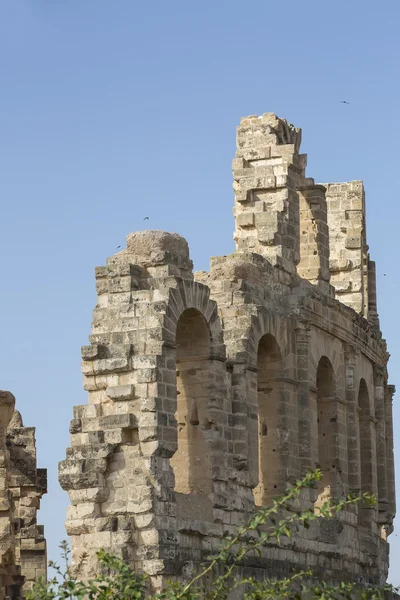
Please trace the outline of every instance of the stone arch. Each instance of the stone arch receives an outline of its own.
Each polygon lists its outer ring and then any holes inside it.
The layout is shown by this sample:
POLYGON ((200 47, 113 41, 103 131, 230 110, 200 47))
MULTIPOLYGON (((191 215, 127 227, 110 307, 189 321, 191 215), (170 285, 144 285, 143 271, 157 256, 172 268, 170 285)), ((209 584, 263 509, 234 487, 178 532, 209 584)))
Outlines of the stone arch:
POLYGON ((256 505, 266 504, 270 499, 282 491, 282 483, 284 488, 287 481, 282 481, 282 446, 285 442, 286 430, 281 428, 280 415, 280 407, 282 400, 283 387, 282 376, 282 369, 283 365, 281 351, 275 338, 270 334, 265 334, 260 340, 258 347, 257 370, 258 437, 258 464, 259 482, 254 491, 254 497, 256 505))
POLYGON ((249 367, 258 368, 258 359, 259 345, 260 341, 265 335, 269 334, 273 336, 280 349, 283 363, 283 369, 288 376, 295 374, 295 366, 293 361, 290 356, 292 351, 291 345, 290 332, 295 329, 289 318, 281 319, 280 316, 269 311, 262 307, 257 307, 257 315, 252 314, 248 326, 243 333, 242 338, 245 342, 245 350, 247 354, 249 367))
MULTIPOLYGON (((294 323, 290 318, 283 319, 279 316, 262 307, 257 307, 257 313, 249 315, 248 327, 241 333, 242 351, 235 356, 247 366, 240 379, 234 381, 241 386, 240 395, 245 390, 247 405, 247 440, 250 478, 254 487, 254 497, 257 504, 263 503, 284 490, 290 477, 297 476, 298 468, 297 385, 296 381, 294 323), (270 424, 270 435, 265 435, 265 424, 268 432, 268 420, 270 424)), ((235 388, 233 387, 233 397, 235 397, 235 388)))
POLYGON ((326 484, 327 474, 324 478, 318 491, 319 497, 318 503, 324 499, 324 489, 327 494, 340 497, 347 492, 348 455, 347 448, 347 409, 345 395, 344 350, 342 341, 330 334, 316 327, 311 327, 309 343, 310 350, 309 373, 309 385, 308 389, 309 397, 310 439, 311 463, 317 467, 321 467, 320 446, 320 425, 318 421, 322 404, 318 399, 318 371, 321 359, 328 360, 333 370, 335 386, 334 398, 329 409, 332 413, 329 418, 335 419, 331 424, 331 437, 334 443, 331 456, 334 460, 330 467, 330 482, 326 484))
POLYGON ((196 309, 202 314, 210 330, 210 341, 212 357, 222 361, 226 360, 226 352, 224 343, 222 327, 218 313, 217 303, 210 299, 210 290, 206 285, 190 280, 183 280, 178 283, 177 287, 170 290, 168 303, 166 309, 163 325, 163 342, 170 343, 175 346, 176 342, 176 330, 181 314, 188 309, 196 309))
POLYGON ((224 470, 228 452, 227 441, 224 437, 224 431, 228 425, 228 400, 226 390, 225 347, 223 343, 223 336, 216 303, 210 300, 208 287, 194 281, 182 281, 171 291, 164 321, 167 341, 163 351, 169 371, 167 379, 176 385, 170 393, 169 409, 175 413, 176 423, 174 434, 174 447, 171 453, 170 463, 174 473, 175 491, 181 494, 191 494, 210 498, 213 491, 213 482, 219 468, 224 470))
POLYGON ((331 362, 326 356, 322 356, 319 361, 316 376, 316 383, 317 391, 316 404, 318 439, 318 459, 317 466, 322 470, 322 477, 318 484, 318 494, 317 505, 322 504, 328 499, 336 496, 337 488, 338 456, 338 425, 337 402, 335 373, 331 362))
POLYGON ((317 387, 317 372, 320 359, 324 356, 328 359, 332 366, 335 376, 336 393, 338 397, 344 397, 344 369, 343 346, 341 340, 317 328, 312 327, 310 341, 310 367, 309 371, 310 375, 310 385, 313 389, 317 387))
POLYGON ((358 402, 358 395, 360 391, 360 386, 365 390, 368 395, 369 408, 371 416, 375 416, 374 382, 373 367, 371 362, 360 352, 357 355, 356 365, 354 377, 354 388, 356 391, 356 398, 358 402))

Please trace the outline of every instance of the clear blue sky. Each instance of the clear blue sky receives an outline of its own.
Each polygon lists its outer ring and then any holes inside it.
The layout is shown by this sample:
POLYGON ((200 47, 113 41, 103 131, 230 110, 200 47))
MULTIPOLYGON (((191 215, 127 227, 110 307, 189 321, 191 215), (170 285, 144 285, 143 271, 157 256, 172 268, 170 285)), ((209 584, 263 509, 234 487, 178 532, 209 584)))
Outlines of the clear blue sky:
MULTIPOLYGON (((281 3, 264 0, 165 1, 103 0, 3 0, 0 4, 0 177, 1 209, 0 388, 13 390, 26 425, 36 425, 39 465, 49 470, 49 495, 43 500, 40 518, 45 523, 50 556, 56 556, 58 542, 65 537, 63 522, 68 499, 57 484, 57 464, 69 443, 68 425, 72 415, 72 406, 87 403, 81 386, 80 346, 86 344, 95 300, 94 267, 103 264, 129 232, 142 228, 145 215, 151 228, 180 232, 188 239, 196 269, 208 269, 210 255, 226 254, 233 250, 232 185, 231 162, 235 149, 235 128, 241 116, 272 111, 304 129, 302 151, 309 154, 308 175, 319 181, 365 180, 370 254, 377 262, 380 318, 391 354, 390 381, 399 384, 400 347, 398 253, 400 205, 398 187, 400 123, 399 33, 400 3, 396 0, 285 1, 281 3)), ((393 566, 400 561, 400 536, 391 538, 393 566)), ((399 569, 392 568, 392 582, 400 584, 399 569)), ((400 414, 395 400, 395 431, 400 414)))

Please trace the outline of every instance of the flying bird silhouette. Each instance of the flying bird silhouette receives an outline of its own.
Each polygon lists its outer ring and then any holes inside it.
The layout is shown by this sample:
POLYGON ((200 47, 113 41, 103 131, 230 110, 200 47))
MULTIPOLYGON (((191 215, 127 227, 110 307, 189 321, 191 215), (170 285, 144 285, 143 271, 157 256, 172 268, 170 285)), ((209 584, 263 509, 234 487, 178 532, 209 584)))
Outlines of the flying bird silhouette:
POLYGON ((344 100, 339 102, 345 104, 350 104, 350 103, 344 100))
POLYGON ((121 248, 120 244, 118 247, 117 245, 117 249, 120 249, 121 248))
POLYGON ((146 216, 143 220, 143 221, 148 220, 149 220, 149 217, 146 216))

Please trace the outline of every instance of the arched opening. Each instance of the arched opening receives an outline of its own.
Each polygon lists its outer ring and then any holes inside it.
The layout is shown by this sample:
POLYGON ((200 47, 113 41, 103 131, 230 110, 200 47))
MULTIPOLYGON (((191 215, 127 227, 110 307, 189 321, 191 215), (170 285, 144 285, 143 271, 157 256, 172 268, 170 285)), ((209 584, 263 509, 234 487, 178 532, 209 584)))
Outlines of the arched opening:
MULTIPOLYGON (((368 388, 365 380, 361 378, 360 382, 358 398, 358 419, 359 425, 358 427, 359 433, 358 437, 359 441, 359 465, 361 494, 368 493, 372 494, 376 492, 376 476, 374 481, 374 468, 375 458, 373 455, 373 450, 372 443, 373 439, 372 432, 373 423, 371 417, 370 402, 368 388)), ((364 503, 360 502, 358 506, 358 526, 371 527, 372 508, 364 503)))
POLYGON ((273 497, 282 492, 286 484, 282 464, 281 447, 283 442, 279 419, 279 413, 282 389, 282 358, 279 346, 273 335, 267 334, 261 338, 258 348, 257 365, 258 370, 257 383, 258 415, 258 458, 259 482, 254 491, 255 505, 264 505, 273 497))
POLYGON ((336 386, 333 368, 331 363, 328 358, 324 356, 320 359, 317 370, 316 385, 317 383, 317 411, 318 433, 318 466, 322 472, 322 477, 318 484, 318 499, 316 504, 320 505, 330 498, 335 497, 338 474, 338 421, 336 391, 336 386))
POLYGON ((177 408, 176 417, 178 425, 178 449, 170 460, 175 476, 175 491, 182 493, 192 493, 203 496, 209 496, 212 491, 212 484, 210 450, 206 434, 210 426, 207 413, 212 375, 210 356, 211 344, 210 330, 206 321, 201 313, 194 309, 188 309, 183 312, 178 321, 176 333, 176 344, 177 408))

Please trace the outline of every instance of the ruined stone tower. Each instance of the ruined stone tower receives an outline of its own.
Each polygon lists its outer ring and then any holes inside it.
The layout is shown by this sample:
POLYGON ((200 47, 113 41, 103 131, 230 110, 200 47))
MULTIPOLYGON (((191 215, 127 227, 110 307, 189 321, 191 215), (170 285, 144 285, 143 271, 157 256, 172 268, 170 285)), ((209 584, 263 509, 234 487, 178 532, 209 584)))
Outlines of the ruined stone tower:
POLYGON ((36 462, 35 429, 31 427, 24 427, 20 413, 15 408, 15 398, 9 391, 0 391, 0 560, 0 600, 9 599, 19 599, 41 577, 45 577, 47 570, 46 548, 43 527, 37 524, 37 512, 40 506, 40 501, 47 488, 47 473, 45 469, 37 469, 36 462))
POLYGON ((350 508, 328 526, 316 524, 279 546, 266 547, 261 560, 251 559, 249 565, 268 575, 289 573, 294 568, 310 568, 325 578, 385 582, 388 568, 388 545, 395 509, 392 419, 393 386, 387 383, 387 347, 380 333, 376 299, 375 264, 370 260, 366 240, 364 191, 362 181, 320 185, 305 176, 306 156, 299 153, 302 132, 271 113, 242 119, 237 132, 237 152, 233 164, 236 250, 232 255, 212 258, 210 272, 193 273, 187 242, 179 235, 154 230, 129 234, 126 249, 107 260, 106 266, 96 268, 97 304, 94 311, 90 344, 82 349, 84 385, 90 397, 87 405, 75 407, 71 427, 71 446, 59 468, 60 483, 70 496, 67 524, 75 561, 83 551, 89 552, 85 575, 93 575, 96 568, 95 550, 104 548, 118 553, 135 567, 150 574, 156 587, 164 578, 186 576, 218 546, 222 535, 243 522, 256 506, 267 502, 310 468, 320 467, 324 475, 319 487, 303 495, 303 507, 311 507, 328 496, 340 498, 351 491, 377 494, 378 506, 350 508))

